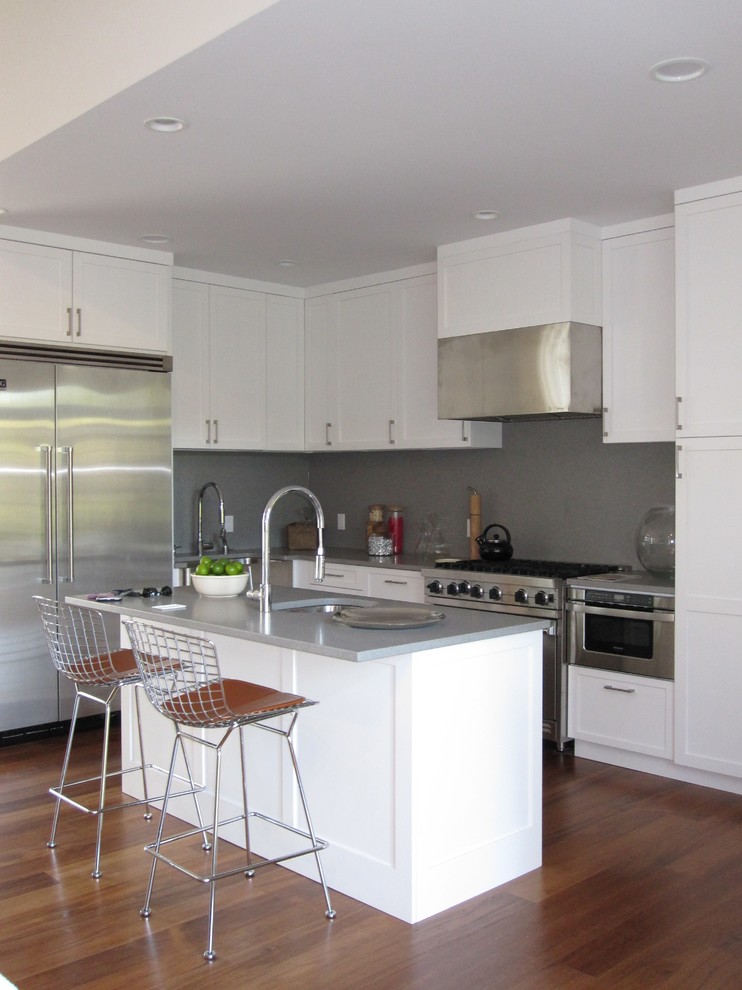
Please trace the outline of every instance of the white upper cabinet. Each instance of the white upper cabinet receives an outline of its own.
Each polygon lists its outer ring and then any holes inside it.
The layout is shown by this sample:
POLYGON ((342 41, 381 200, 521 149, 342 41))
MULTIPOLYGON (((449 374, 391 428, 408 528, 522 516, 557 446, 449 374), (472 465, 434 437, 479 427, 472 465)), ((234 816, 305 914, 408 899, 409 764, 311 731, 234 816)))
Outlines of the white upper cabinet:
POLYGON ((303 304, 302 299, 275 297, 262 292, 177 278, 173 282, 173 445, 177 448, 228 450, 302 450, 304 441, 303 416, 303 304))
POLYGON ((605 442, 628 442, 673 441, 675 437, 675 323, 674 238, 673 217, 669 216, 604 229, 602 249, 603 284, 603 389, 605 442))
POLYGON ((172 441, 175 448, 199 448, 205 446, 207 438, 207 422, 210 418, 209 391, 210 370, 209 331, 209 286, 202 283, 174 279, 172 285, 173 332, 172 337, 173 362, 172 383, 172 441))
POLYGON ((273 451, 300 451, 304 449, 304 299, 268 295, 266 301, 266 366, 267 384, 266 407, 266 449, 273 451))
POLYGON ((438 336, 442 338, 568 321, 601 325, 600 232, 598 228, 570 219, 552 222, 438 247, 438 336))
POLYGON ((677 343, 678 436, 742 436, 742 390, 740 386, 740 369, 742 365, 742 179, 682 191, 676 194, 677 343), (736 185, 738 191, 726 192, 736 185))
POLYGON ((501 446, 501 425, 438 420, 437 410, 436 275, 426 274, 310 298, 306 305, 306 446, 308 450, 357 450, 501 446))
POLYGON ((3 337, 46 344, 121 351, 169 353, 171 265, 10 240, 0 241, 0 285, 13 289, 0 291, 0 333, 3 337))

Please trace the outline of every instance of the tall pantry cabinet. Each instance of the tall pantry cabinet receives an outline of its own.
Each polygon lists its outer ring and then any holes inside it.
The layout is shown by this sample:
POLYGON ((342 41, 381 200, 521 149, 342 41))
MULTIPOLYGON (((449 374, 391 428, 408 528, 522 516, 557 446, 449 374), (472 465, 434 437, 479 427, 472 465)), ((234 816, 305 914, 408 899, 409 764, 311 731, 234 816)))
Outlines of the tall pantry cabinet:
POLYGON ((677 342, 676 353, 677 398, 676 565, 676 762, 691 767, 742 777, 742 720, 739 716, 739 702, 742 697, 742 586, 738 578, 742 547, 740 504, 742 493, 742 314, 742 177, 676 193, 677 342))

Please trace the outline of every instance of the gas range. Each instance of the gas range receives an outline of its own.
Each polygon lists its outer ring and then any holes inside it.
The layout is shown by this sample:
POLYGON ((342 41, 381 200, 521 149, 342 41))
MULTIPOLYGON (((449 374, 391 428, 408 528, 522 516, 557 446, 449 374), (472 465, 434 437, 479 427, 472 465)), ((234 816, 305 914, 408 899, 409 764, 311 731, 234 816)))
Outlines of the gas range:
POLYGON ((614 565, 559 562, 561 561, 512 559, 504 562, 488 562, 480 560, 450 560, 438 562, 434 567, 422 571, 426 593, 425 603, 549 619, 549 626, 543 636, 543 737, 556 743, 558 749, 563 749, 567 739, 566 581, 594 574, 604 575, 622 570, 614 565))
POLYGON ((500 562, 488 562, 480 560, 450 560, 436 563, 435 568, 422 570, 428 597, 439 601, 443 598, 447 604, 477 609, 510 610, 515 611, 526 610, 530 614, 549 614, 563 609, 565 602, 565 583, 568 579, 619 571, 619 567, 612 565, 524 559, 513 559, 500 562))

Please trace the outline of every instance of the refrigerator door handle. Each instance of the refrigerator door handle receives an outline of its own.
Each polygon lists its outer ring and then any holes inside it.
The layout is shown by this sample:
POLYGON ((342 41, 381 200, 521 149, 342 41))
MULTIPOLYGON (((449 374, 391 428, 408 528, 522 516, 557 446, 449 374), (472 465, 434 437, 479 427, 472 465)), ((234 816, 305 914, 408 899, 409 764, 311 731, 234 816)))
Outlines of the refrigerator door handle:
POLYGON ((45 544, 46 556, 44 572, 42 583, 51 584, 53 580, 53 535, 52 531, 53 521, 52 516, 53 494, 52 453, 51 445, 41 445, 40 449, 45 459, 45 544))
POLYGON ((67 538, 68 560, 68 575, 59 579, 70 583, 74 581, 74 510, 73 506, 74 496, 73 470, 74 460, 74 446, 62 446, 62 451, 67 457, 67 538))

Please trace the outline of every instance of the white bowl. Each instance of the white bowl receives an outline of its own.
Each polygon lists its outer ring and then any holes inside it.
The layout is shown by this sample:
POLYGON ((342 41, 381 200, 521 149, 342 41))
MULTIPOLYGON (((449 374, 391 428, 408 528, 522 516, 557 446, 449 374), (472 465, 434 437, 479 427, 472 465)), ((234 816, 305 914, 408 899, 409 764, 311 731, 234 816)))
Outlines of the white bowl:
POLYGON ((209 597, 234 597, 240 595, 246 590, 250 574, 246 572, 238 575, 203 575, 191 574, 192 587, 200 594, 209 597))

